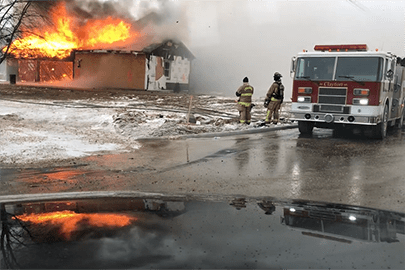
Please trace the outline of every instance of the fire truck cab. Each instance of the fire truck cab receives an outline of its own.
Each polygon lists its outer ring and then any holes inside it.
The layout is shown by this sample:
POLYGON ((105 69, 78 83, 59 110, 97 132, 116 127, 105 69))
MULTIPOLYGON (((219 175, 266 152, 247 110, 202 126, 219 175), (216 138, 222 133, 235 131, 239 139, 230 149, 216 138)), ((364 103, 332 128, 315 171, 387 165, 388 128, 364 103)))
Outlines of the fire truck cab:
POLYGON ((292 58, 291 73, 293 81, 291 119, 298 122, 298 127, 301 134, 311 134, 314 127, 321 128, 330 128, 334 129, 357 126, 371 132, 372 136, 382 139, 386 136, 388 126, 402 127, 404 119, 404 99, 405 61, 389 52, 369 51, 366 44, 355 44, 353 45, 316 45, 313 52, 304 51, 292 58))

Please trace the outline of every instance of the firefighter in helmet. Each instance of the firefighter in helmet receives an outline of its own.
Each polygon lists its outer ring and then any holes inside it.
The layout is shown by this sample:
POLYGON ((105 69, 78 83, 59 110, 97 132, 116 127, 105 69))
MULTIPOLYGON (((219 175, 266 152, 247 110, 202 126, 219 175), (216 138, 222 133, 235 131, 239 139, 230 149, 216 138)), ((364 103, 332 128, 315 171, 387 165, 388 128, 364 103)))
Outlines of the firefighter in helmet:
POLYGON ((271 215, 276 209, 275 204, 274 206, 273 202, 264 200, 262 202, 258 203, 258 206, 263 210, 264 210, 266 215, 271 215))
POLYGON ((282 102, 283 104, 284 92, 284 87, 281 81, 282 74, 275 72, 273 77, 274 81, 267 92, 264 104, 264 107, 267 108, 267 112, 265 122, 266 124, 270 124, 272 122, 273 124, 277 124, 279 120, 279 112, 282 102))
POLYGON ((246 76, 243 80, 243 85, 239 87, 237 91, 236 92, 236 96, 240 97, 239 98, 238 103, 238 110, 240 114, 240 120, 239 120, 241 124, 248 124, 248 126, 251 122, 251 109, 252 97, 254 90, 254 88, 249 84, 249 80, 246 76))

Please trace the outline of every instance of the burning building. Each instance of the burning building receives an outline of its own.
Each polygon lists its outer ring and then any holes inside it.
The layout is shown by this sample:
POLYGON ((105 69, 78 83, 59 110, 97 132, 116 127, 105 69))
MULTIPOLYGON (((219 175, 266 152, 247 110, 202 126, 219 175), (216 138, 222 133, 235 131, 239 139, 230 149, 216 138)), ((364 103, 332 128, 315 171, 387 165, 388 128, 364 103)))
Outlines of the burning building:
POLYGON ((180 40, 166 38, 156 43, 156 38, 142 33, 142 23, 125 18, 111 17, 78 19, 73 12, 68 10, 65 2, 60 2, 52 10, 52 27, 37 29, 41 34, 28 34, 14 41, 10 46, 6 67, 2 66, 3 77, 13 82, 44 82, 67 81, 84 88, 114 88, 146 90, 174 89, 176 85, 182 90, 188 90, 192 61, 195 57, 180 40))
POLYGON ((74 59, 73 78, 79 80, 88 78, 93 81, 93 85, 100 87, 115 88, 138 89, 152 90, 165 89, 174 89, 176 83, 178 83, 181 90, 189 90, 189 78, 191 70, 191 62, 194 58, 193 54, 190 52, 182 42, 175 42, 171 40, 167 40, 161 43, 152 44, 138 51, 114 50, 78 50, 74 52, 74 59))

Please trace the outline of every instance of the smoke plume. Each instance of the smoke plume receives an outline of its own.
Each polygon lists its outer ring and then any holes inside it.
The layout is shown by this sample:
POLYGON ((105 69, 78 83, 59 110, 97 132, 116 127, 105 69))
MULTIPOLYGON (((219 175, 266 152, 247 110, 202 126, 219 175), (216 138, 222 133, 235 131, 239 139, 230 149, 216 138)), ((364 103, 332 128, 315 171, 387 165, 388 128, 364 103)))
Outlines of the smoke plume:
POLYGON ((69 11, 74 13, 77 18, 83 23, 89 19, 101 19, 109 17, 115 17, 124 19, 131 23, 133 28, 140 32, 141 36, 136 40, 132 40, 127 44, 127 48, 135 50, 140 49, 152 43, 157 43, 167 39, 176 39, 184 42, 189 40, 188 34, 187 19, 184 5, 171 1, 166 0, 144 1, 131 0, 115 1, 80 0, 66 0, 69 11))

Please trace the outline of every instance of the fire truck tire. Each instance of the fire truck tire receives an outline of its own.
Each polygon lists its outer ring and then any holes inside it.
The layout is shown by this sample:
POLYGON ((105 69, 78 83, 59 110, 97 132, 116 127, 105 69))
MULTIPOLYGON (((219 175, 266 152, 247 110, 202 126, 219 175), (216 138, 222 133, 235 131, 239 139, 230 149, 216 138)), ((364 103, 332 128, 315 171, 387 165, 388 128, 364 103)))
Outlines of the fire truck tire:
POLYGON ((312 134, 313 129, 314 127, 313 123, 310 122, 300 121, 298 123, 299 132, 302 134, 312 134))
POLYGON ((388 122, 388 114, 389 110, 388 105, 387 103, 384 108, 384 111, 382 117, 383 117, 381 122, 375 127, 375 137, 378 139, 383 139, 385 138, 387 134, 388 122))

